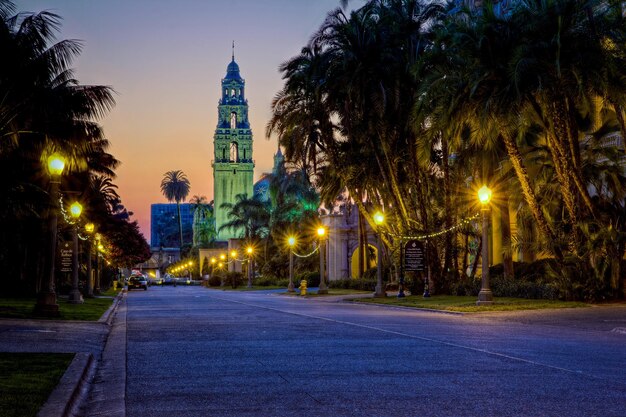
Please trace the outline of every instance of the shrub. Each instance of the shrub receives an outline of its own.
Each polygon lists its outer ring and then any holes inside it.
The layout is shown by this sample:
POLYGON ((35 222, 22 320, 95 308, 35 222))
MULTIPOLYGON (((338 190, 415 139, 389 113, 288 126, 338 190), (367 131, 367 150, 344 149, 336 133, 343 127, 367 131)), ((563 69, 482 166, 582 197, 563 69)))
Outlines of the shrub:
POLYGON ((320 275, 318 271, 312 272, 308 271, 296 275, 294 282, 294 286, 299 286, 301 280, 307 280, 307 287, 318 287, 320 283, 320 275))
POLYGON ((236 288, 241 285, 243 284, 243 275, 241 272, 233 271, 229 271, 227 272, 226 272, 224 280, 225 284, 229 284, 233 287, 231 288, 236 288))
POLYGON ((208 281, 208 285, 212 287, 216 287, 220 286, 223 278, 221 275, 216 274, 212 274, 209 279, 208 281))

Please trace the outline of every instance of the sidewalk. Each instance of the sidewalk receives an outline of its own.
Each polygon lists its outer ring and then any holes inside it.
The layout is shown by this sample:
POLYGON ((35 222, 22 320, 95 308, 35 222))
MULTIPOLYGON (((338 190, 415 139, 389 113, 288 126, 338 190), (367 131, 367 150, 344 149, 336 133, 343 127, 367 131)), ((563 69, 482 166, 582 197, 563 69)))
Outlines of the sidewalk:
MULTIPOLYGON (((73 353, 77 354, 58 385, 37 416, 48 417, 82 416, 81 405, 85 405, 97 369, 101 368, 101 363, 108 355, 105 346, 108 346, 117 323, 121 321, 115 311, 124 303, 123 325, 125 342, 125 302, 121 293, 98 322, 44 320, 0 319, 0 352, 73 353)), ((124 416, 124 414, 114 414, 107 411, 107 415, 124 416)), ((121 352, 125 355, 125 345, 121 352)), ((125 367, 125 356, 123 361, 125 367)))

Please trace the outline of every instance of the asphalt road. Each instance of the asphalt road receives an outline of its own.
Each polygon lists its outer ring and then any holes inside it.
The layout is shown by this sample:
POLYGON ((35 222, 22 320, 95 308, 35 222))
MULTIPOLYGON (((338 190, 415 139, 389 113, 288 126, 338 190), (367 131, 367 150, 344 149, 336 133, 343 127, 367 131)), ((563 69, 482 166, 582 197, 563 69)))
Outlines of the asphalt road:
POLYGON ((177 286, 129 292, 127 299, 127 318, 126 416, 433 416, 626 416, 626 335, 618 330, 626 326, 626 309, 613 310, 603 318, 603 310, 553 311, 508 314, 456 315, 245 292, 227 292, 196 287, 177 286))

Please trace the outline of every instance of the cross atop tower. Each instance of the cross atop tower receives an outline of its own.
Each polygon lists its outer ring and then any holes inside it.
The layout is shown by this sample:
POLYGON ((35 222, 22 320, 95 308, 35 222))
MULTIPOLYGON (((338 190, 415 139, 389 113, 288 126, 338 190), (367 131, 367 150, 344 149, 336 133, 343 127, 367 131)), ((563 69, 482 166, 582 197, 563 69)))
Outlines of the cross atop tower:
POLYGON ((234 53, 235 43, 233 39, 232 44, 232 61, 234 61, 234 53))

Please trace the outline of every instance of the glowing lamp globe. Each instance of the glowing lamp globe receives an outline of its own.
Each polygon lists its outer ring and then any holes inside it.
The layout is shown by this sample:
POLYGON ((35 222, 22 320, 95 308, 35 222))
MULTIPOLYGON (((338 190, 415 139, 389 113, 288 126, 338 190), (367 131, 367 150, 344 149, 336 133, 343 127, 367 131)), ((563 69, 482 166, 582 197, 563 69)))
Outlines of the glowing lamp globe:
POLYGON ((288 239, 288 244, 291 248, 292 247, 295 245, 295 237, 291 236, 288 239))
POLYGON ((59 154, 55 153, 48 157, 47 162, 48 170, 51 176, 60 176, 64 170, 65 162, 64 157, 59 154))
POLYGON ((481 204, 485 205, 489 203, 491 199, 492 195, 492 191, 485 185, 483 185, 478 191, 478 197, 481 204))
POLYGON ((233 250, 230 254, 232 258, 235 258, 237 255, 237 251, 233 250))
POLYGON ((249 254, 247 255, 251 255, 253 253, 253 249, 250 245, 248 248, 247 246, 246 252, 249 254))
POLYGON ((384 215, 380 212, 376 212, 373 217, 374 218, 374 222, 378 225, 380 225, 384 223, 384 215))
POLYGON ((78 202, 74 202, 70 207, 70 214, 76 219, 81 216, 82 210, 82 205, 78 202))
POLYGON ((317 229, 317 233, 319 237, 323 237, 325 235, 326 231, 324 227, 320 227, 317 229))

